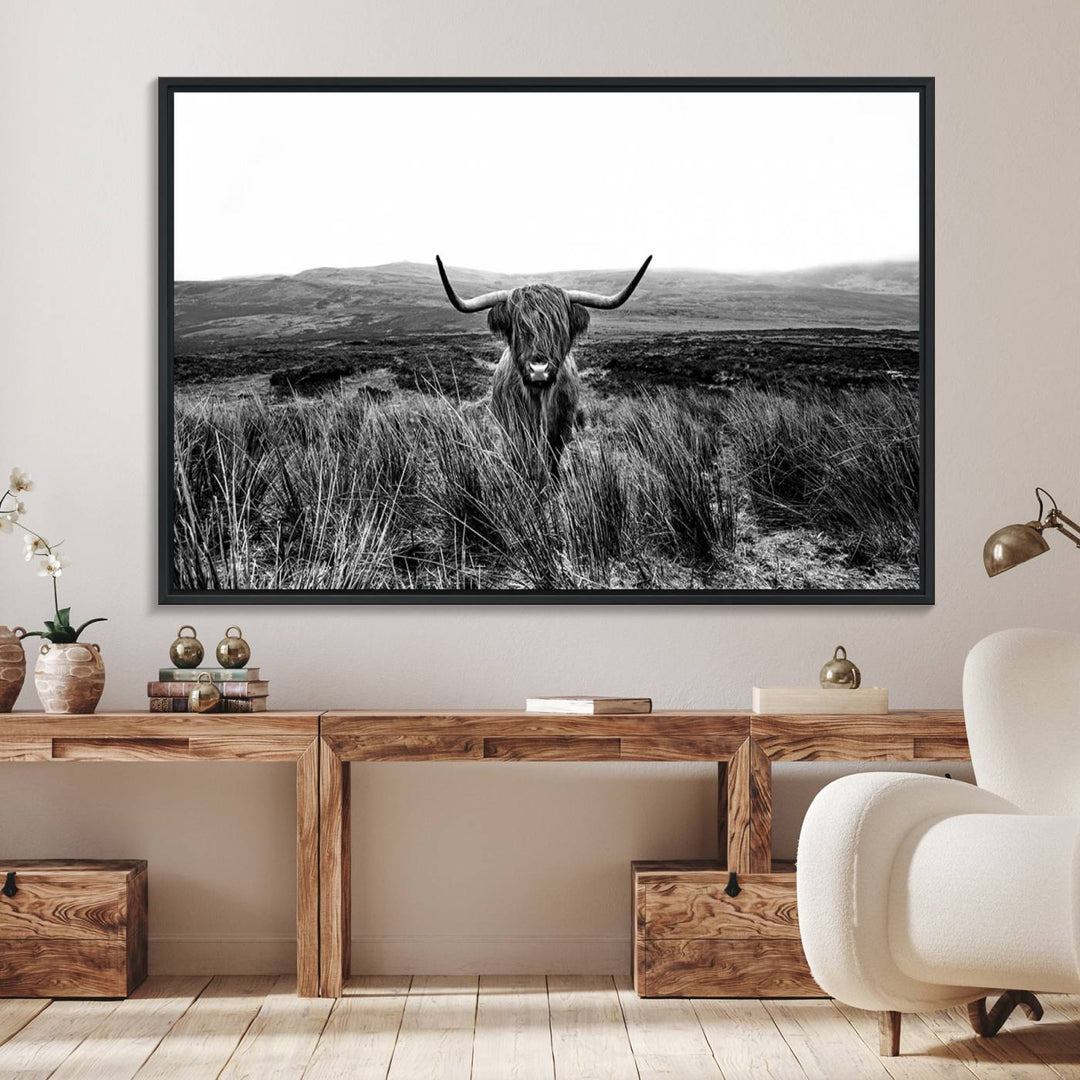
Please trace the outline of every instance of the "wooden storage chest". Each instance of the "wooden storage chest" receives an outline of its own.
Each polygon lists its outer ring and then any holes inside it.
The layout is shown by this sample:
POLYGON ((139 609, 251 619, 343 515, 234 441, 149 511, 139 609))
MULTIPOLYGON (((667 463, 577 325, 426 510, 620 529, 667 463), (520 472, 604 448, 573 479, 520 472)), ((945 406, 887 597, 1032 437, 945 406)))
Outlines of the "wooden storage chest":
POLYGON ((147 863, 143 860, 91 861, 65 860, 0 860, 0 997, 64 997, 107 998, 128 996, 147 975, 147 863))
POLYGON ((635 990, 643 997, 812 997, 825 996, 812 977, 803 953, 798 927, 794 864, 773 862, 771 873, 738 875, 736 896, 726 893, 731 875, 714 861, 633 862, 632 866, 634 923, 633 973, 635 990))

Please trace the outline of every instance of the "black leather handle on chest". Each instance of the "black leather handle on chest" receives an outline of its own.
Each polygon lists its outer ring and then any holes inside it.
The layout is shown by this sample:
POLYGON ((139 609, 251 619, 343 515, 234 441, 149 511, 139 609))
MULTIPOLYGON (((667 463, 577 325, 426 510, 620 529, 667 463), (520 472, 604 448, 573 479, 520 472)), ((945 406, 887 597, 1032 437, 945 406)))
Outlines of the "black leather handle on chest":
POLYGON ((9 871, 6 875, 3 887, 0 890, 4 895, 10 898, 15 896, 17 892, 16 881, 16 871, 9 871))

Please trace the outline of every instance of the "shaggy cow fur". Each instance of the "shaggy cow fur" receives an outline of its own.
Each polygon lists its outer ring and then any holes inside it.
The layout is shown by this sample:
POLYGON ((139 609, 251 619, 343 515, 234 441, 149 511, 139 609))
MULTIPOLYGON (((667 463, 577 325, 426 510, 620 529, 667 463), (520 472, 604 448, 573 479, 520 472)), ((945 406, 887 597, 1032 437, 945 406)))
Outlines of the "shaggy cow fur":
POLYGON ((571 347, 589 326, 589 311, 571 302, 564 290, 544 283, 517 288, 488 312, 488 326, 494 336, 508 343, 494 373, 491 403, 494 416, 526 463, 540 458, 552 475, 557 474, 561 454, 572 436, 579 413, 581 384, 571 347))

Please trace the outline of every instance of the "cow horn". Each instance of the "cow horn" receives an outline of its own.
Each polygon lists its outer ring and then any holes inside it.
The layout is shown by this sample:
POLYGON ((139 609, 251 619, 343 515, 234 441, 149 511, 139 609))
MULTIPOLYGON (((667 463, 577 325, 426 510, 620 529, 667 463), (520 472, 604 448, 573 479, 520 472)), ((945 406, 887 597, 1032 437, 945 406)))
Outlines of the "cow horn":
POLYGON ((462 300, 456 292, 450 282, 440 257, 436 255, 436 261, 440 276, 449 301, 461 313, 475 313, 492 307, 508 298, 510 290, 502 290, 486 293, 469 300, 462 300))
POLYGON ((646 271, 652 259, 651 254, 644 262, 628 285, 618 293, 608 296, 593 293, 574 290, 568 290, 567 294, 571 302, 586 307, 609 310, 622 306, 632 295, 646 271))

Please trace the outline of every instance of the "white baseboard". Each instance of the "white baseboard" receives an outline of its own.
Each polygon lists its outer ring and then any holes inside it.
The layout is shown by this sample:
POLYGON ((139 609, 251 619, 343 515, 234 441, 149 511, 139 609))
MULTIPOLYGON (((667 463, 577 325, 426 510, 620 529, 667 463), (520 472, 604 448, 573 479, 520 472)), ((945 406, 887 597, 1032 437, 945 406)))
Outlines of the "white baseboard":
MULTIPOLYGON (((451 935, 392 935, 359 937, 352 940, 353 971, 368 974, 617 974, 630 972, 630 942, 624 937, 494 937, 451 935)), ((290 938, 209 938, 176 936, 151 938, 149 950, 150 971, 154 974, 269 974, 295 971, 295 940, 290 938)))

